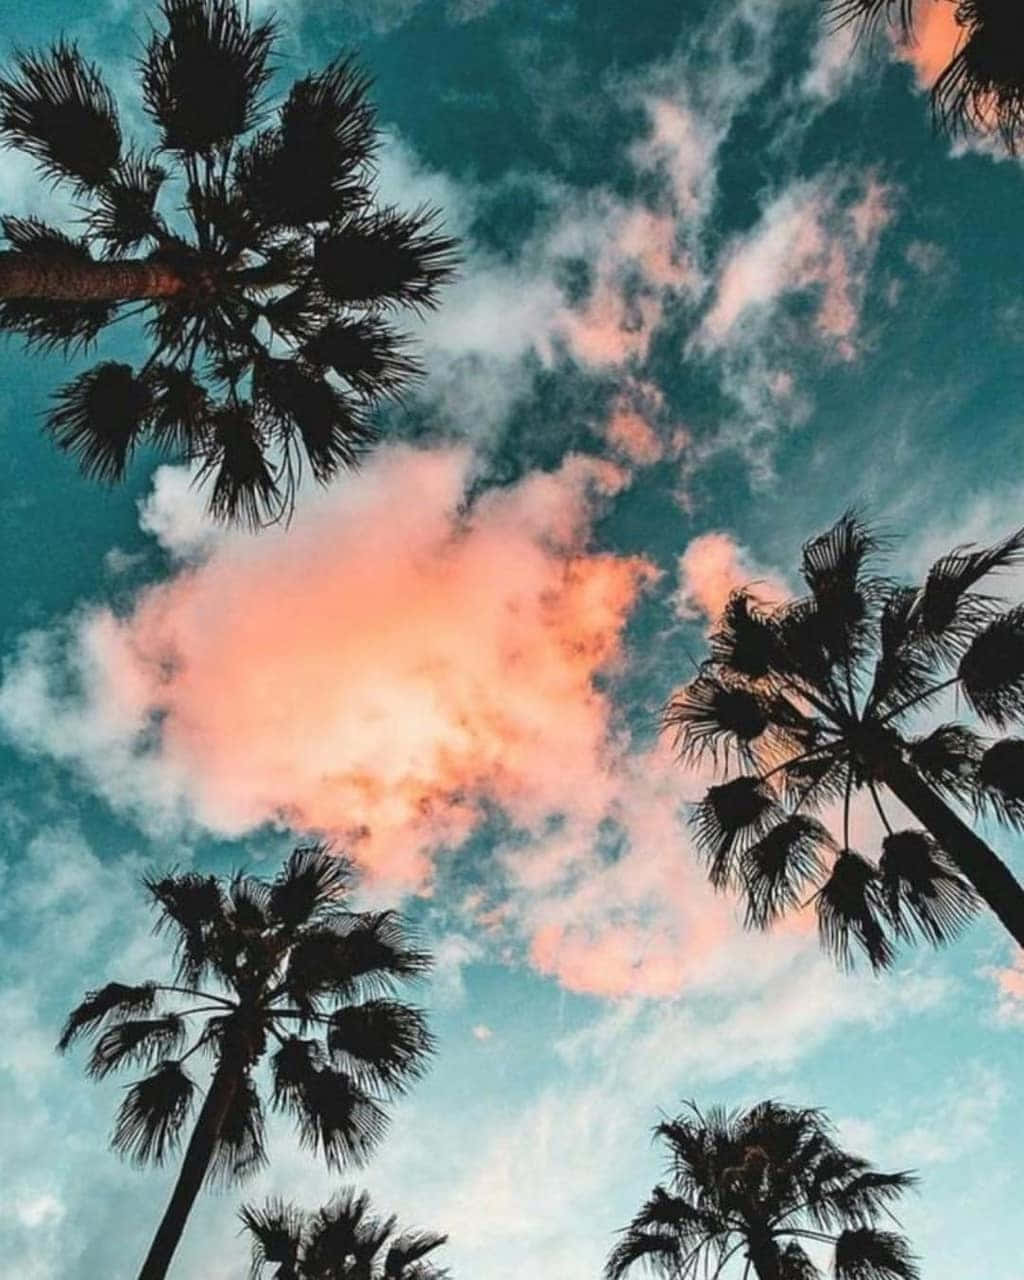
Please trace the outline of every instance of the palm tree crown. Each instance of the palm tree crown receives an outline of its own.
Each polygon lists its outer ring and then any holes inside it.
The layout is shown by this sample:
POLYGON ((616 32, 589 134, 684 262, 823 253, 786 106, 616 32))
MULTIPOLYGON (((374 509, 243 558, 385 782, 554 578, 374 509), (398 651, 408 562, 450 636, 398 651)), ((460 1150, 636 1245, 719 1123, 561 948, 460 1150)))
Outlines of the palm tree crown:
POLYGON ((141 440, 197 463, 215 516, 257 525, 289 513, 304 465, 322 483, 355 461, 374 435, 368 412, 381 397, 397 395, 421 370, 387 316, 397 308, 429 309, 455 266, 454 241, 438 233, 436 209, 403 212, 376 202, 373 163, 379 136, 366 79, 347 57, 297 81, 270 120, 262 96, 270 78, 275 26, 269 20, 254 25, 232 0, 162 0, 166 30, 153 33, 139 65, 144 105, 158 132, 153 151, 124 143, 114 100, 98 69, 63 39, 45 53, 19 53, 13 74, 0 78, 0 140, 33 156, 46 177, 69 186, 83 207, 83 235, 72 236, 33 217, 0 219, 10 250, 0 254, 0 328, 20 334, 33 346, 69 350, 91 344, 115 320, 143 313, 151 350, 140 368, 108 359, 78 375, 58 393, 46 425, 59 447, 76 455, 86 474, 119 481, 141 440), (174 219, 160 208, 176 195, 180 201, 174 219))
POLYGON ((916 1182, 908 1172, 884 1173, 837 1146, 830 1126, 821 1111, 791 1108, 768 1099, 745 1111, 710 1110, 705 1117, 692 1102, 683 1114, 656 1127, 655 1133, 669 1147, 669 1186, 659 1185, 626 1229, 606 1265, 606 1280, 619 1280, 639 1261, 671 1280, 723 1276, 732 1262, 736 1276, 748 1276, 752 1268, 759 1280, 816 1280, 822 1273, 811 1255, 830 1250, 835 1280, 916 1280, 918 1270, 903 1235, 877 1228, 892 1203, 916 1182))
MULTIPOLYGON (((952 57, 931 88, 934 123, 951 136, 968 132, 999 135, 1010 153, 1016 153, 1024 132, 1024 17, 1016 0, 937 0, 953 6, 961 37, 952 57)), ((906 40, 914 40, 914 18, 918 0, 824 0, 825 9, 836 25, 854 23, 867 33, 883 23, 897 23, 906 40)))
POLYGON ((1024 715, 1024 605, 1006 609, 998 598, 972 589, 987 575, 1024 561, 1024 529, 985 549, 957 548, 933 565, 922 585, 904 585, 877 572, 882 540, 850 513, 828 531, 804 545, 801 571, 809 594, 773 607, 762 606, 751 588, 732 593, 710 645, 710 654, 694 680, 675 695, 664 712, 685 761, 708 759, 727 774, 742 771, 709 789, 692 811, 692 830, 716 888, 735 888, 745 896, 748 927, 765 928, 813 895, 822 942, 845 964, 855 943, 877 969, 893 963, 896 941, 919 937, 937 946, 952 937, 984 900, 1020 945, 1024 945, 1024 892, 1008 869, 950 805, 1024 825, 1024 738, 1008 737, 989 743, 967 724, 945 723, 922 735, 908 731, 914 716, 954 688, 980 719, 1002 729, 1024 715), (850 807, 856 792, 869 794, 887 831, 877 862, 851 848, 850 807), (881 801, 887 789, 920 821, 923 829, 894 830, 881 801), (836 839, 812 811, 829 802, 842 805, 842 830, 836 839))
POLYGON ((345 1188, 334 1200, 309 1215, 282 1201, 271 1201, 261 1208, 244 1206, 239 1215, 252 1238, 251 1280, 261 1280, 267 1267, 274 1267, 273 1280, 444 1280, 448 1273, 425 1259, 445 1243, 447 1236, 423 1231, 398 1231, 395 1217, 381 1219, 372 1214, 369 1195, 345 1188))
POLYGON ((179 1146, 199 1089, 187 1065, 193 1054, 212 1058, 213 1076, 190 1139, 175 1192, 141 1276, 162 1277, 203 1179, 240 1180, 265 1164, 264 1109, 255 1069, 268 1059, 271 1106, 294 1117, 302 1143, 335 1167, 361 1163, 383 1135, 388 1120, 383 1105, 422 1073, 433 1046, 422 1012, 391 997, 398 983, 426 973, 430 956, 412 946, 400 919, 391 912, 357 912, 347 904, 352 878, 351 866, 321 846, 296 849, 273 882, 240 873, 227 882, 190 872, 146 879, 145 885, 159 913, 157 928, 173 935, 177 967, 173 983, 110 984, 92 993, 69 1015, 58 1045, 63 1052, 83 1033, 94 1040, 88 1072, 97 1080, 127 1066, 148 1071, 127 1089, 115 1123, 111 1145, 139 1165, 164 1162, 179 1146))

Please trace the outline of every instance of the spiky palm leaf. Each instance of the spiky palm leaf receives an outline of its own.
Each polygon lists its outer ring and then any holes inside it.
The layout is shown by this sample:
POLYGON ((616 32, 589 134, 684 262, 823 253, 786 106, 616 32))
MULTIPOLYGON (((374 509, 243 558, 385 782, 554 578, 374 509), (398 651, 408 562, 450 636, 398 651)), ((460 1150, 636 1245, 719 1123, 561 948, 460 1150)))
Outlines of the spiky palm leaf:
POLYGON ((924 831, 909 830, 891 833, 883 840, 883 851, 878 863, 889 918, 899 934, 907 936, 915 926, 927 941, 936 946, 946 944, 970 922, 979 907, 978 899, 970 884, 961 876, 932 838, 924 831))
POLYGON ((746 922, 748 927, 766 929, 788 911, 799 906, 805 896, 808 884, 819 880, 824 870, 821 852, 835 848, 827 829, 814 818, 795 813, 786 816, 743 852, 739 860, 739 874, 746 896, 746 922))
POLYGON ((115 1150, 140 1166, 150 1163, 161 1164, 179 1147, 182 1132, 191 1112, 195 1088, 194 1084, 177 1061, 169 1060, 163 1062, 147 1077, 129 1086, 117 1117, 111 1143, 115 1150))
POLYGON ((723 888, 734 880, 737 874, 739 858, 749 846, 761 838, 780 817, 776 798, 770 787, 755 776, 742 776, 710 788, 703 799, 692 807, 690 825, 700 851, 707 863, 710 881, 717 888, 723 888))
POLYGON ((824 947, 834 955, 841 967, 848 969, 853 966, 852 943, 857 943, 876 971, 890 967, 896 954, 886 928, 887 907, 878 870, 854 850, 843 849, 837 857, 828 879, 815 896, 820 938, 824 947))
POLYGON ((957 9, 957 21, 966 33, 952 59, 936 79, 932 89, 933 113, 938 127, 953 135, 974 131, 984 134, 998 132, 1010 153, 1016 153, 1024 127, 1024 70, 1021 66, 1019 14, 1014 6, 989 0, 962 0, 957 9))
POLYGON ((0 77, 0 137, 6 147, 15 147, 36 159, 45 175, 55 181, 68 180, 81 192, 99 187, 119 163, 121 152, 121 133, 114 101, 96 65, 85 62, 75 44, 61 40, 46 54, 22 52, 15 55, 16 77, 0 77))
POLYGON ((298 1280, 298 1263, 303 1241, 305 1219, 303 1214, 293 1206, 279 1199, 269 1200, 261 1209, 246 1205, 238 1212, 244 1227, 252 1237, 251 1280, 259 1280, 265 1266, 274 1265, 278 1267, 277 1276, 282 1280, 298 1280))
POLYGON ((917 1280, 920 1274, 915 1260, 903 1238, 891 1232, 881 1231, 868 1226, 843 1231, 835 1242, 834 1272, 837 1280, 917 1280))
POLYGON ((990 804, 1001 820, 1019 828, 1024 826, 1024 739, 1011 737, 993 743, 978 759, 976 768, 977 798, 980 807, 990 804))

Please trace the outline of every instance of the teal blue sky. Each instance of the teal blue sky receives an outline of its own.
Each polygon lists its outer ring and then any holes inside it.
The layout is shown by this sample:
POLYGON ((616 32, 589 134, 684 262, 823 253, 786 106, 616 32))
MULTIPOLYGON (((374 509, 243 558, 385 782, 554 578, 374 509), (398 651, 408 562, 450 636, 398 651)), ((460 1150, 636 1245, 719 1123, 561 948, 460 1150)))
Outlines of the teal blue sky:
MULTIPOLYGON (((954 543, 995 537, 1021 524, 1019 420, 1024 391, 1020 165, 981 145, 954 150, 931 132, 926 99, 906 61, 820 35, 814 0, 685 4, 645 0, 287 0, 278 84, 353 47, 371 74, 387 137, 379 183, 388 200, 439 203, 466 246, 461 278, 418 334, 431 372, 415 398, 383 419, 385 443, 360 474, 304 498, 292 529, 256 537, 213 530, 184 471, 140 456, 127 484, 111 491, 84 481, 38 430, 62 361, 0 348, 0 420, 6 465, 0 521, 0 801, 1 845, 0 1274, 32 1280, 130 1276, 162 1208, 172 1172, 131 1170, 105 1147, 120 1086, 94 1083, 51 1050, 64 1014, 86 988, 160 967, 136 878, 148 866, 271 869, 301 833, 325 830, 365 865, 367 900, 402 904, 438 953, 438 975, 423 991, 441 1042, 433 1072, 396 1110, 391 1135, 358 1181, 405 1221, 447 1231, 453 1276, 586 1280, 661 1171, 648 1130, 686 1098, 740 1105, 770 1094, 828 1109, 853 1147, 885 1166, 918 1168, 923 1185, 902 1216, 930 1280, 1019 1280, 1020 1060, 1024 978, 997 928, 981 920, 947 953, 907 952, 887 977, 838 974, 800 927, 752 939, 702 881, 680 815, 699 788, 656 739, 657 710, 703 650, 709 621, 730 586, 753 576, 779 592, 792 585, 800 544, 854 504, 896 534, 895 567, 913 576, 954 543), (173 652, 169 684, 153 672, 173 652)), ((0 16, 0 52, 68 34, 105 65, 129 121, 142 126, 131 71, 151 11, 123 0, 89 11, 55 0, 15 1, 0 16)), ((172 1275, 241 1280, 248 1264, 231 1190, 200 1202, 172 1275)), ((243 1192, 319 1204, 339 1185, 279 1128, 270 1169, 243 1192)), ((74 212, 16 156, 0 154, 0 209, 61 219, 74 212)), ((129 331, 104 346, 132 358, 140 343, 129 331)), ((1016 840, 994 833, 1009 860, 1024 866, 1016 840)))

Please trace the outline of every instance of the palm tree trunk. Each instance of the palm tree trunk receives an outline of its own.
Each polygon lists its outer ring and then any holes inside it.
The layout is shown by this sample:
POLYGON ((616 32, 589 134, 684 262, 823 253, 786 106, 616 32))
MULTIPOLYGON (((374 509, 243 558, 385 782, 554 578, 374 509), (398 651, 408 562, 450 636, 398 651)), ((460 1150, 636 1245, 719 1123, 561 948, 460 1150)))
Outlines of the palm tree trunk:
POLYGON ((164 1280, 194 1202, 208 1170, 223 1122, 237 1092, 239 1073, 222 1059, 219 1063, 192 1133, 172 1195, 138 1276, 138 1280, 164 1280))
POLYGON ((172 297, 188 290, 189 282, 165 262, 141 259, 104 262, 42 256, 13 251, 0 253, 0 299, 20 300, 33 299, 77 302, 126 301, 135 299, 172 297))
POLYGON ((1019 945, 1024 948, 1024 889, 1004 863, 921 777, 915 769, 897 756, 892 755, 880 764, 879 775, 893 793, 930 833, 951 858, 1019 945))
POLYGON ((779 1249, 775 1241, 771 1238, 760 1244, 752 1243, 747 1255, 759 1280, 781 1280, 781 1257, 779 1249))

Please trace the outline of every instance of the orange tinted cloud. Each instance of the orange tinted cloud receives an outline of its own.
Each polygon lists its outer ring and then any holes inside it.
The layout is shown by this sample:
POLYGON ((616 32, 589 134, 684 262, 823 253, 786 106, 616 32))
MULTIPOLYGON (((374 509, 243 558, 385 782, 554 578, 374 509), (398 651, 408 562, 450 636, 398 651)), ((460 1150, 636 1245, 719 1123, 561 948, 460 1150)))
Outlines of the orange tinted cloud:
POLYGON ((915 6, 915 27, 913 40, 904 41, 894 29, 893 34, 896 56, 913 67, 919 88, 930 89, 938 76, 956 54, 963 30, 955 20, 956 7, 953 3, 933 1, 915 6))
POLYGON ((758 598, 769 604, 788 598, 791 593, 779 577, 759 569, 750 559, 746 551, 726 533, 715 531, 693 539, 679 560, 679 589, 676 599, 677 612, 684 618, 705 617, 711 627, 716 623, 731 593, 740 587, 749 586, 758 598))
POLYGON ((585 545, 595 499, 623 485, 624 474, 607 462, 570 456, 555 473, 535 473, 510 488, 489 490, 467 514, 461 510, 469 474, 468 452, 394 449, 380 453, 363 475, 325 496, 287 532, 223 539, 204 562, 147 591, 125 619, 102 611, 88 625, 96 700, 128 736, 159 719, 158 761, 204 826, 235 835, 271 820, 342 836, 379 876, 414 886, 428 879, 431 852, 470 833, 486 800, 500 803, 516 822, 531 828, 573 795, 586 796, 604 773, 609 707, 593 678, 620 658, 622 629, 634 601, 654 571, 642 560, 589 551, 585 545))

